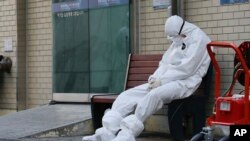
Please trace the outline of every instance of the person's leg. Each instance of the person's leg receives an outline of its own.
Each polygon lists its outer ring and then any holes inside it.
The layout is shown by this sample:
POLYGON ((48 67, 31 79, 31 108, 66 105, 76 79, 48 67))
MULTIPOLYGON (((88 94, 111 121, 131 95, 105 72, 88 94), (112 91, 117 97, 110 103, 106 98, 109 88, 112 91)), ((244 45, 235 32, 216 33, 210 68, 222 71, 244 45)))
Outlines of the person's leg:
POLYGON ((139 119, 139 120, 143 121, 151 115, 157 111, 162 108, 163 104, 166 103, 166 104, 172 102, 173 100, 186 98, 187 97, 191 95, 189 94, 187 94, 188 89, 186 86, 182 85, 176 81, 174 81, 169 83, 168 83, 159 87, 154 89, 144 97, 139 102, 137 105, 135 112, 135 114, 139 119))
POLYGON ((107 110, 104 115, 102 119, 102 123, 103 127, 96 130, 96 132, 94 135, 90 136, 83 137, 83 141, 109 141, 114 138, 117 133, 120 129, 120 124, 123 118, 134 111, 137 103, 143 96, 149 92, 147 90, 148 84, 144 84, 137 87, 127 90, 120 94, 114 102, 111 109, 107 110))
POLYGON ((183 86, 176 82, 172 82, 170 83, 169 83, 159 87, 152 90, 139 101, 136 108, 135 113, 136 114, 128 116, 122 120, 121 125, 121 130, 118 135, 113 141, 135 141, 134 137, 138 136, 143 130, 144 128, 143 124, 144 120, 154 113, 159 110, 163 106, 164 102, 168 103, 175 99, 180 99, 178 98, 186 97, 185 93, 187 89, 187 88, 183 86))

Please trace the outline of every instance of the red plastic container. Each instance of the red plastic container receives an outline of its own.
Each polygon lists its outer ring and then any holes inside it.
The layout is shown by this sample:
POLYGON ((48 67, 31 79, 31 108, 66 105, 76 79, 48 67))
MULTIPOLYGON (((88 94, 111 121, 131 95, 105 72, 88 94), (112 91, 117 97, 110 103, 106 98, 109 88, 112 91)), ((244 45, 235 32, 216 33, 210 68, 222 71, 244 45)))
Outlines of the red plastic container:
POLYGON ((236 99, 231 97, 219 97, 216 102, 216 117, 215 121, 220 122, 235 123, 235 124, 239 123, 236 121, 240 121, 245 116, 244 109, 244 103, 245 103, 243 98, 236 99))

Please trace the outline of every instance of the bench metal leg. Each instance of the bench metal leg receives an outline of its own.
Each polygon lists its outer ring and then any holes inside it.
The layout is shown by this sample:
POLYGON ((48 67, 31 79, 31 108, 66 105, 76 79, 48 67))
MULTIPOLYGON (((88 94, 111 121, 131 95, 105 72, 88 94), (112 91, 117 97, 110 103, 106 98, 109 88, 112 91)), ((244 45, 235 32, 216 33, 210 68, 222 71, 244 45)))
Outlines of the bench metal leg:
POLYGON ((102 127, 102 118, 106 109, 111 108, 112 104, 110 103, 111 104, 107 103, 91 103, 91 108, 92 118, 94 131, 95 130, 101 127, 102 127))
POLYGON ((183 120, 184 114, 183 105, 183 101, 177 100, 178 101, 174 101, 168 105, 168 117, 170 133, 174 140, 177 141, 184 141, 184 131, 183 120))

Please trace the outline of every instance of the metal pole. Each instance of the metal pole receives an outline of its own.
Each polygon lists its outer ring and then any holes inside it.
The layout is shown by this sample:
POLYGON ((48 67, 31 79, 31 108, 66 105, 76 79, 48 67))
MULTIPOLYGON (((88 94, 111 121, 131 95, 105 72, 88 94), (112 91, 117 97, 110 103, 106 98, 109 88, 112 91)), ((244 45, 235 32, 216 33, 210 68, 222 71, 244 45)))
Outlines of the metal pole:
POLYGON ((171 11, 172 15, 178 15, 177 8, 177 0, 172 0, 171 5, 171 11))
POLYGON ((177 15, 183 18, 184 20, 184 0, 172 0, 171 5, 172 11, 171 9, 172 15, 177 15))

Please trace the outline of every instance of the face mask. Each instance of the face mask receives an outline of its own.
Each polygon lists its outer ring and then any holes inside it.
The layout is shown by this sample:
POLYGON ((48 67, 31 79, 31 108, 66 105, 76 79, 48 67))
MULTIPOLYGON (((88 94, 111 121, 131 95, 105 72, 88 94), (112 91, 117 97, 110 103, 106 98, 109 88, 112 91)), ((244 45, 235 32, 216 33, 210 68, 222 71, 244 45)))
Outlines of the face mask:
POLYGON ((168 37, 168 39, 172 40, 173 44, 176 45, 182 45, 183 41, 183 37, 179 36, 174 36, 176 37, 168 37))
POLYGON ((172 44, 173 42, 173 37, 169 36, 167 36, 167 39, 168 43, 172 44))

